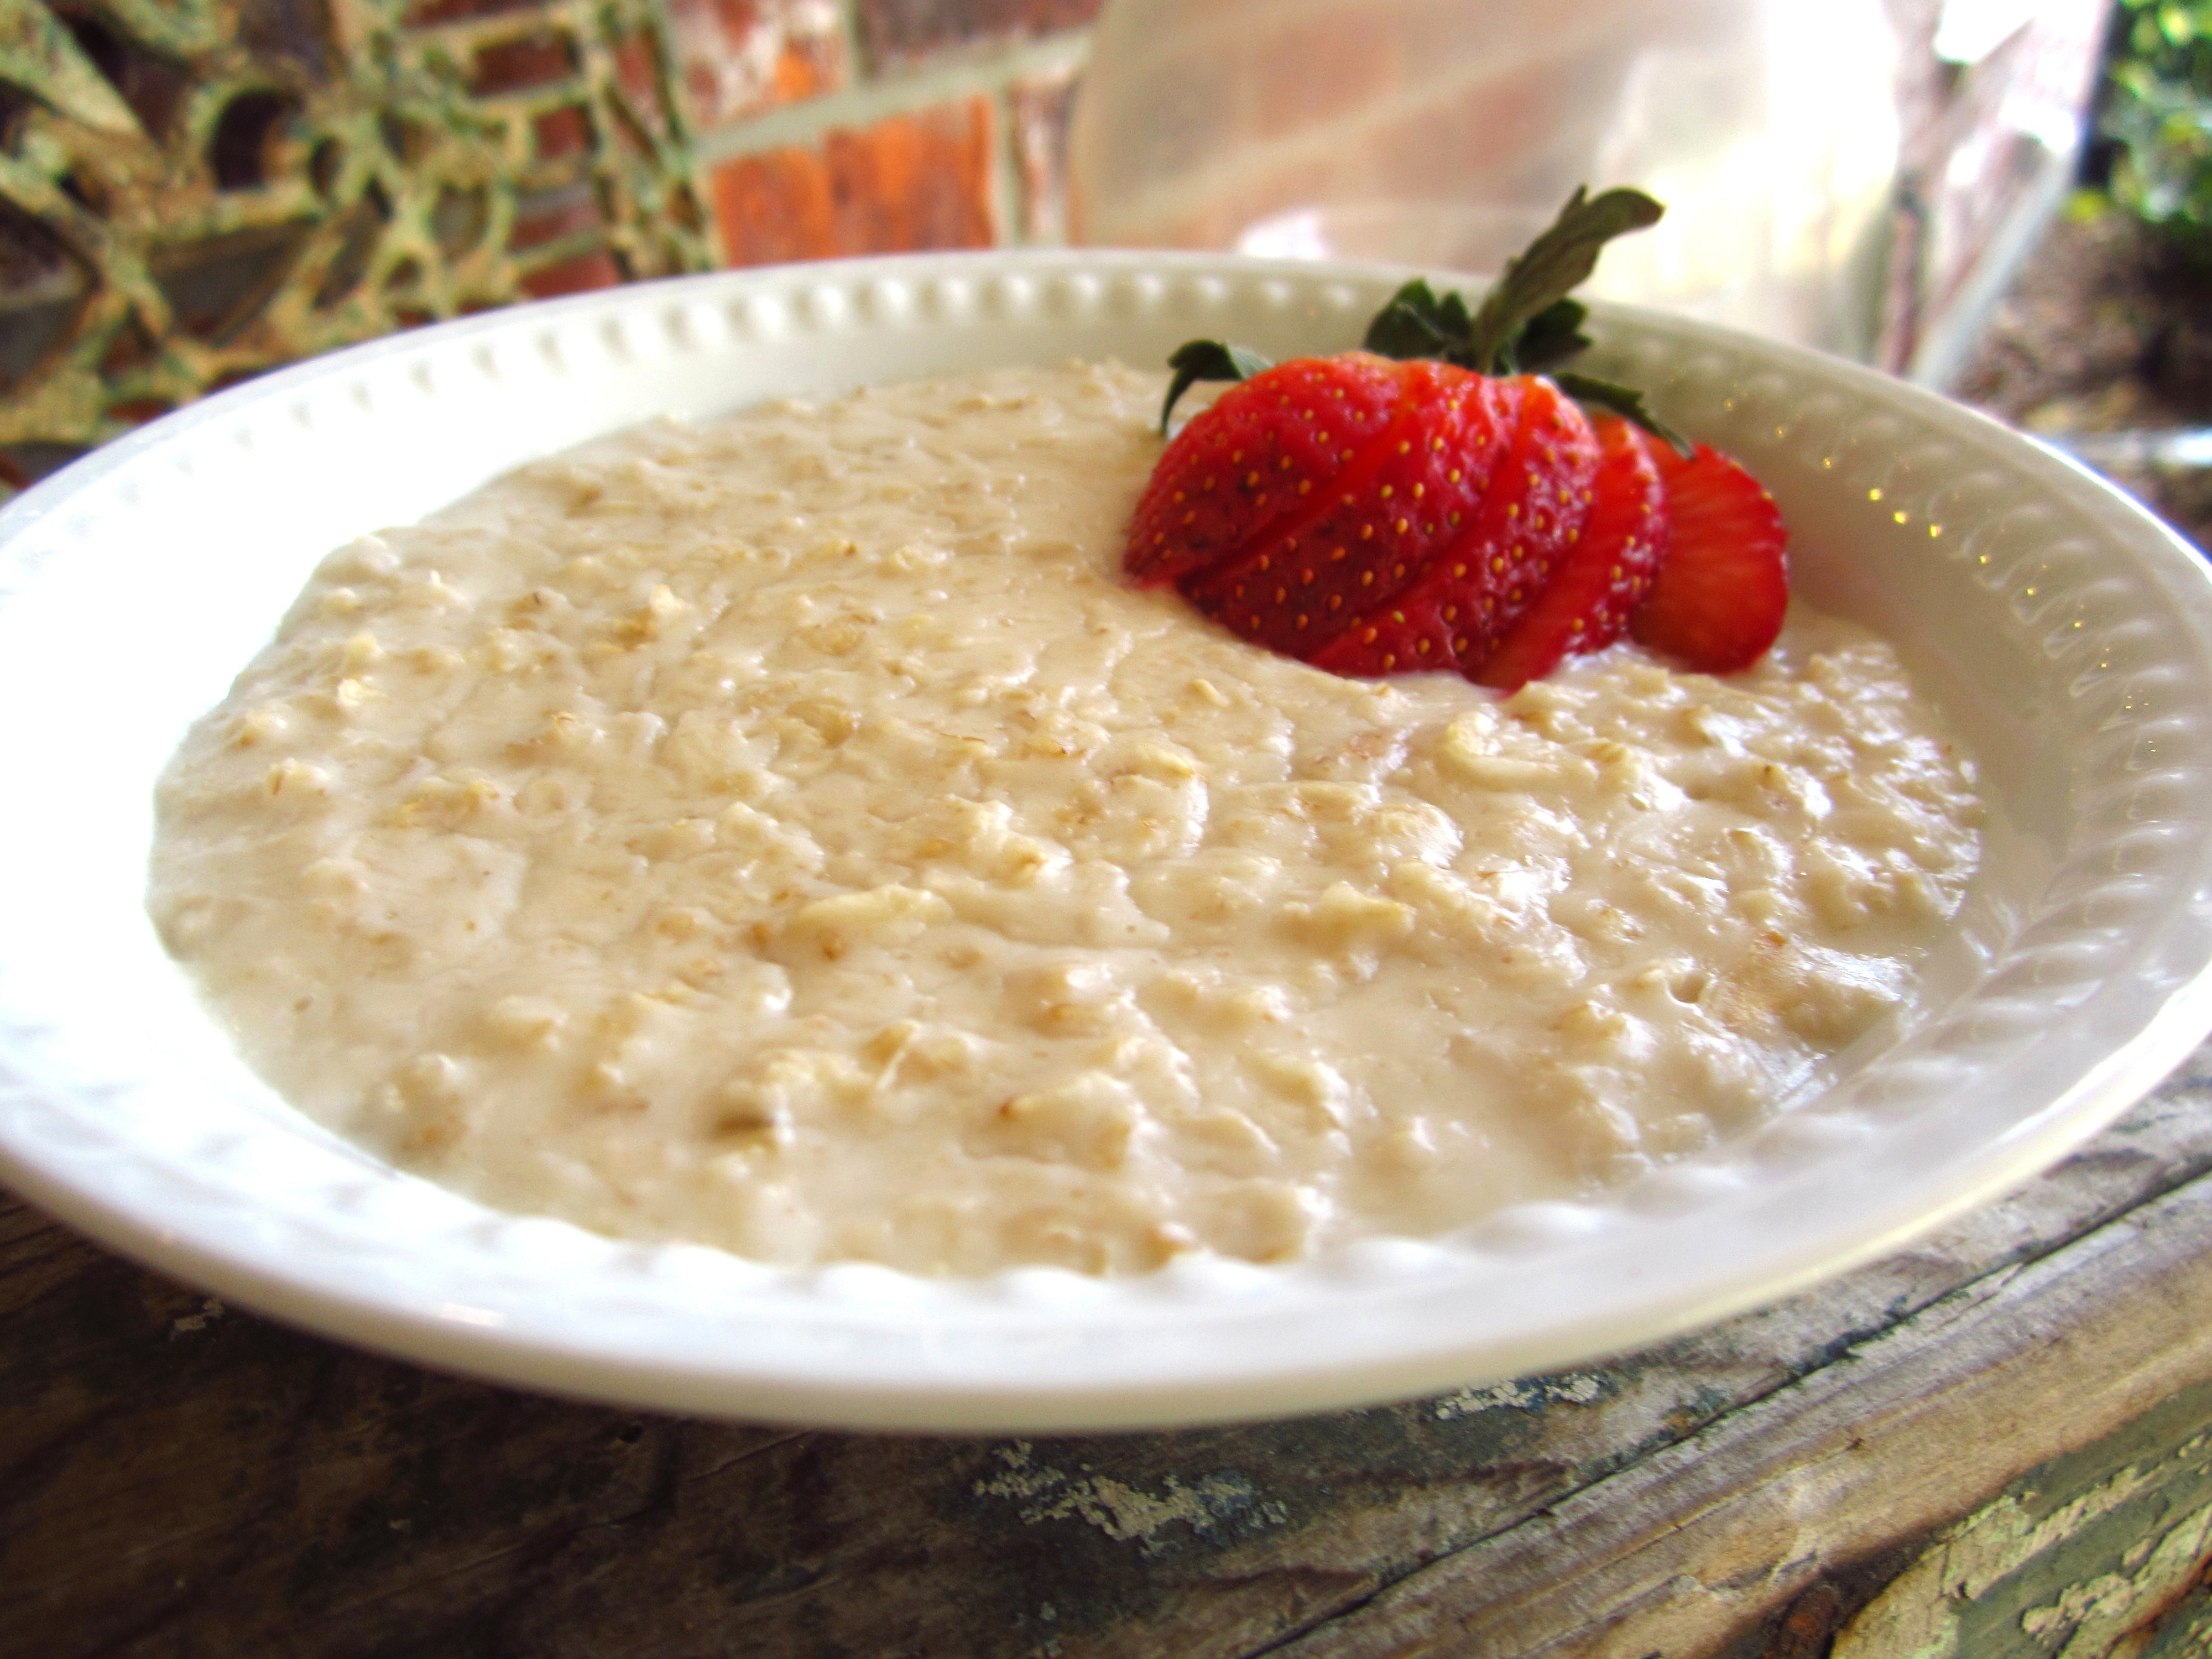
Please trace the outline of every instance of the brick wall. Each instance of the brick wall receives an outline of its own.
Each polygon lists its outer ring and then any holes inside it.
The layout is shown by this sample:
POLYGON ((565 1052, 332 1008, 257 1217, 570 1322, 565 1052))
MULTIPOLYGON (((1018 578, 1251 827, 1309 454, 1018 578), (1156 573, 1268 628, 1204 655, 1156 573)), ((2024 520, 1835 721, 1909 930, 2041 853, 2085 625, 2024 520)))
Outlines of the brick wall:
MULTIPOLYGON (((1067 122, 1103 0, 195 0, 189 7, 106 0, 0 0, 0 496, 147 419, 275 366, 390 331, 511 302, 725 264, 1064 240, 1067 122)), ((2023 61, 2084 84, 2104 0, 2047 0, 2037 39, 2073 17, 2064 52, 2036 53, 2015 40, 1976 67, 1941 69, 1931 52, 1940 0, 1891 0, 1924 70, 1906 90, 1911 147, 1887 362, 1922 362, 1925 343, 1970 339, 1978 295, 2003 274, 2023 214, 2063 183, 2064 155, 2005 137, 2023 61), (1954 165, 1961 155, 1988 164, 1970 179, 1954 165)))
POLYGON ((1066 132, 1073 87, 1102 0, 666 0, 677 85, 701 163, 719 258, 726 264, 1063 240, 1066 132))
POLYGON ((1062 240, 1066 133, 1073 85, 1103 0, 200 0, 176 6, 114 0, 0 0, 0 497, 151 417, 277 365, 383 333, 500 305, 721 264, 1062 240))

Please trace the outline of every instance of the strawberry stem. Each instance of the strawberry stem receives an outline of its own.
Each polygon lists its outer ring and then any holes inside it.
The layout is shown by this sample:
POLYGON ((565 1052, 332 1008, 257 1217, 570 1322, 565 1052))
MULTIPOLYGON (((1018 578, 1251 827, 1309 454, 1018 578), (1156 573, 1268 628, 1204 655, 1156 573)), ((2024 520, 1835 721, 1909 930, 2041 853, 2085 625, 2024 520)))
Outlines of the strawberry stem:
MULTIPOLYGON (((1605 245, 1616 237, 1655 224, 1665 211, 1658 201, 1637 190, 1614 187, 1593 197, 1578 186, 1553 222, 1517 257, 1508 260, 1500 277, 1473 312, 1459 292, 1436 293, 1423 277, 1401 286, 1371 321, 1363 340, 1364 349, 1390 359, 1437 359, 1486 375, 1549 373, 1561 389, 1579 401, 1616 413, 1659 438, 1686 459, 1692 452, 1688 441, 1650 410, 1638 391, 1595 378, 1553 371, 1593 343, 1581 328, 1589 313, 1569 292, 1589 276, 1605 245)), ((1273 366, 1269 360, 1244 348, 1213 340, 1194 340, 1179 348, 1168 361, 1175 373, 1163 405, 1159 430, 1165 435, 1172 409, 1189 386, 1200 380, 1242 381, 1273 366)))
POLYGON ((1562 298, 1531 319, 1505 349, 1511 361, 1506 367, 1506 372, 1542 373, 1585 350, 1593 342, 1580 328, 1588 315, 1587 307, 1571 298, 1562 298))
POLYGON ((1504 372, 1515 342, 1523 330, 1591 276, 1601 248, 1614 237, 1655 224, 1664 214, 1662 204, 1643 192, 1626 188, 1609 189, 1593 198, 1579 185, 1555 221, 1521 255, 1508 260, 1499 279, 1486 295, 1471 322, 1468 348, 1474 361, 1468 365, 1489 374, 1504 372))
POLYGON ((1462 298, 1456 291, 1437 296, 1425 278, 1415 278, 1400 289, 1373 319, 1362 342, 1364 349, 1395 360, 1439 359, 1472 368, 1478 366, 1465 357, 1474 319, 1462 298))

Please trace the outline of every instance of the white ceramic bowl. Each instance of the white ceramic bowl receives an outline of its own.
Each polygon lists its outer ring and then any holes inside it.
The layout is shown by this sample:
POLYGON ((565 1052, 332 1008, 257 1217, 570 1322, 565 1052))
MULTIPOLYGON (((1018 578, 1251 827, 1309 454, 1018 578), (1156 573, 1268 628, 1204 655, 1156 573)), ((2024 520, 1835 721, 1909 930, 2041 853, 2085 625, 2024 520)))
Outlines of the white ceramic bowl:
POLYGON ((848 1425, 1062 1430, 1275 1414, 1417 1394, 1587 1360, 1714 1319, 1874 1255, 2030 1176, 2150 1088, 2212 1023, 2212 583, 2186 544, 2086 472, 1962 410, 1847 363, 1655 314, 1601 310, 1597 369, 1647 386, 1668 416, 1749 462, 1790 517, 1801 591, 1891 635, 1978 757, 1996 822, 1959 931, 1911 1018, 1854 1048, 1763 1131, 1595 1204, 1525 1206, 1450 1241, 1376 1240, 1281 1268, 1188 1259, 1151 1278, 1107 1282, 1037 1268, 980 1280, 927 1281, 867 1266, 774 1270, 704 1249, 617 1243, 553 1221, 493 1213, 384 1165, 299 1118, 246 1072, 161 952, 142 908, 153 779, 191 719, 218 699, 325 551, 366 530, 415 518, 518 463, 654 414, 707 415, 776 394, 1081 354, 1152 363, 1190 335, 1231 336, 1274 355, 1347 345, 1397 278, 1372 270, 1152 254, 1004 253, 769 269, 611 291, 445 325, 278 373, 158 422, 26 494, 0 522, 0 1177, 123 1252, 270 1314, 382 1350, 538 1389, 687 1411, 848 1425))

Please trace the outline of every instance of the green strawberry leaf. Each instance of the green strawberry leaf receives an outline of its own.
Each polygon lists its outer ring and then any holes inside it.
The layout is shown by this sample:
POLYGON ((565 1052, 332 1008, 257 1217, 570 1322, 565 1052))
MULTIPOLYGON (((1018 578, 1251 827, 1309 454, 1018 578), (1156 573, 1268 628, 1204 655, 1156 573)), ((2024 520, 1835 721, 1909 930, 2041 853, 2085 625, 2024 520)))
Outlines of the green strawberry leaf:
MULTIPOLYGON (((1547 372, 1571 397, 1621 415, 1669 444, 1686 458, 1692 453, 1686 440, 1650 412, 1636 390, 1555 369, 1593 343, 1582 328, 1589 312, 1568 294, 1589 276, 1604 246, 1615 237, 1656 223, 1665 210, 1652 198, 1633 189, 1611 189, 1592 198, 1579 186, 1554 221, 1520 256, 1507 262, 1503 274, 1473 313, 1456 290, 1438 295, 1424 278, 1414 278, 1398 289, 1370 323, 1363 341, 1364 349, 1394 360, 1436 359, 1489 375, 1547 372)), ((1174 404, 1199 380, 1242 381, 1273 366, 1267 359, 1241 347, 1210 340, 1194 340, 1179 348, 1168 362, 1175 373, 1163 407, 1160 430, 1164 435, 1174 404)))
POLYGON ((1175 373, 1163 405, 1160 423, 1161 434, 1165 435, 1171 410, 1182 395, 1198 381, 1243 381, 1273 366, 1270 360, 1245 348, 1213 340, 1193 340, 1178 348, 1168 361, 1175 373))
POLYGON ((1656 222, 1664 211, 1656 201, 1633 190, 1611 190, 1593 199, 1578 188, 1554 222, 1519 257, 1508 262, 1504 275, 1473 314, 1457 291, 1437 295, 1425 279, 1413 279, 1396 292, 1370 324, 1362 344, 1365 349, 1395 359, 1436 358, 1486 374, 1537 373, 1568 359, 1591 343, 1580 329, 1588 310, 1567 295, 1592 272, 1602 246, 1614 237, 1656 222))
POLYGON ((1669 445, 1685 461, 1693 458, 1694 447, 1690 440, 1652 412, 1645 404, 1642 391, 1579 374, 1560 372, 1550 377, 1561 390, 1581 403, 1601 408, 1623 417, 1669 445))
POLYGON ((1399 361, 1427 358, 1451 359, 1452 352, 1466 345, 1472 319, 1462 297, 1455 291, 1438 298, 1424 278, 1416 278, 1404 285, 1374 318, 1363 341, 1364 349, 1399 361))
POLYGON ((1528 321, 1505 348, 1505 371, 1514 373, 1543 373, 1580 353, 1593 343, 1580 329, 1588 314, 1587 307, 1573 299, 1563 298, 1528 321))
POLYGON ((1622 234, 1655 224, 1665 211, 1659 203, 1640 191, 1619 187, 1589 198, 1585 187, 1578 187, 1554 222, 1521 255, 1510 260, 1473 318, 1468 344, 1468 365, 1483 373, 1498 373, 1507 352, 1524 328, 1590 276, 1605 243, 1622 234))

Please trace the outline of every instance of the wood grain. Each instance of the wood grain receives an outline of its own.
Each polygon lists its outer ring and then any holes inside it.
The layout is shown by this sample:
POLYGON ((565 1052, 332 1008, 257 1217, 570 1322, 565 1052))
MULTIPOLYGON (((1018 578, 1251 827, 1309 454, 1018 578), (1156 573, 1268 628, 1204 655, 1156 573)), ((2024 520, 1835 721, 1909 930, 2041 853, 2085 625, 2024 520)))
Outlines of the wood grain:
POLYGON ((2060 1170, 1911 1250, 1778 1305, 1603 1366, 1366 1411, 1180 1433, 1014 1440, 843 1435, 668 1419, 552 1401, 356 1353, 216 1304, 107 1255, 17 1203, 0 1210, 0 1650, 46 1656, 1349 1656, 1409 1653, 1784 1654, 1792 1611, 1819 1644, 1910 1564, 1916 1547, 2051 1456, 2094 1442, 2212 1367, 2212 1057, 2206 1054, 2060 1170))

